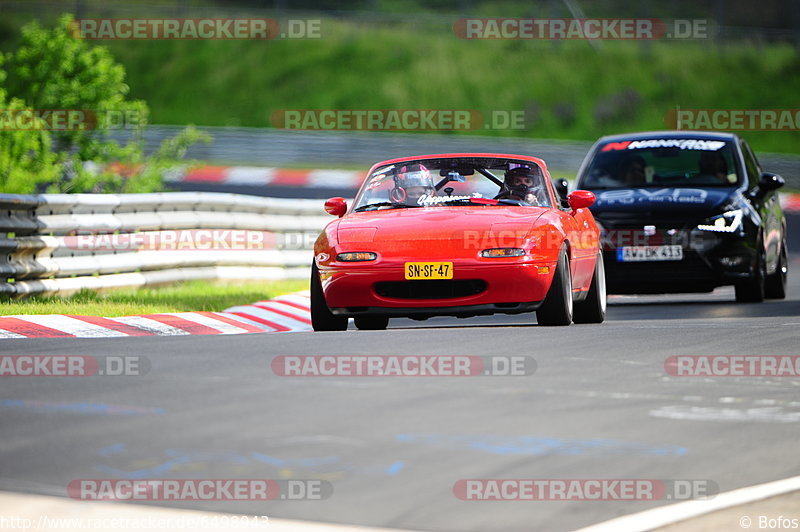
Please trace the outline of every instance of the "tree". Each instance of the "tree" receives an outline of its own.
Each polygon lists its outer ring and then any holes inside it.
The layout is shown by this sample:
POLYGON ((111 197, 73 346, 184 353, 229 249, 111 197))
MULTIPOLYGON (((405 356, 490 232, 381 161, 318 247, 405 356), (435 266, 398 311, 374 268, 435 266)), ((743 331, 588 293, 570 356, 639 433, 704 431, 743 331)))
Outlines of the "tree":
POLYGON ((7 74, 2 69, 2 55, 0 55, 0 113, 0 191, 4 193, 23 194, 35 192, 38 183, 47 183, 55 180, 59 172, 57 157, 51 150, 51 139, 41 120, 35 118, 29 127, 19 129, 15 118, 26 110, 25 103, 16 98, 8 99, 5 91, 1 86, 7 74))
POLYGON ((9 76, 7 86, 10 95, 38 111, 61 110, 77 113, 81 118, 65 129, 51 128, 52 146, 62 167, 51 180, 48 192, 115 192, 159 190, 162 185, 161 175, 166 167, 174 166, 193 142, 211 140, 208 135, 193 129, 185 130, 173 139, 168 139, 156 153, 150 156, 144 156, 142 134, 148 122, 149 110, 145 101, 128 99, 129 87, 125 82, 126 72, 106 47, 94 45, 79 38, 72 15, 63 15, 54 29, 44 29, 35 21, 23 27, 21 43, 17 50, 8 55, 9 76), (122 144, 110 135, 122 127, 132 132, 126 144, 122 144))

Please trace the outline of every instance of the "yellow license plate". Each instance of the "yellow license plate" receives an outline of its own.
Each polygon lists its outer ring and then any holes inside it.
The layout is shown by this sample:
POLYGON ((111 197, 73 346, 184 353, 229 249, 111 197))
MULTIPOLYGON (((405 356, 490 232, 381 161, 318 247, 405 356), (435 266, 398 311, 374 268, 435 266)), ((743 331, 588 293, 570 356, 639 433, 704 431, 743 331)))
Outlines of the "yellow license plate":
POLYGON ((407 262, 405 265, 405 280, 436 279, 453 279, 453 262, 407 262))

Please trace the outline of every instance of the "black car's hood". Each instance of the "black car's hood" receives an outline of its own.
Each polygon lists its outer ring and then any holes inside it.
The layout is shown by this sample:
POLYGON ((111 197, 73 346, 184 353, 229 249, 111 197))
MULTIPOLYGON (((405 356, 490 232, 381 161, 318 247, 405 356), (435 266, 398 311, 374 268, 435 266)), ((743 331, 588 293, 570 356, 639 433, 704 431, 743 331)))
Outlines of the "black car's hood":
POLYGON ((685 218, 701 218, 719 213, 723 205, 735 198, 736 188, 730 187, 715 187, 713 188, 650 188, 594 190, 597 200, 590 210, 600 218, 621 215, 626 217, 685 218))

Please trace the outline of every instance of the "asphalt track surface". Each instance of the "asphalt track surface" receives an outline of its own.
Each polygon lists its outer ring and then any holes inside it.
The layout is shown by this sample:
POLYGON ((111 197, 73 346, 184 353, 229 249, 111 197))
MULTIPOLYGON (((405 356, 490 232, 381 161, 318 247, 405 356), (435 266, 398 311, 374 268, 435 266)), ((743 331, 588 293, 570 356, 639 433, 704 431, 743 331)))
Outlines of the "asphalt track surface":
POLYGON ((252 334, 233 336, 12 340, 0 340, 0 354, 140 355, 152 366, 146 376, 4 378, 0 384, 0 490, 65 496, 67 483, 78 478, 306 478, 330 480, 334 494, 327 500, 255 502, 160 502, 164 506, 265 515, 274 517, 424 530, 471 531, 569 530, 674 501, 461 501, 452 494, 459 479, 504 478, 569 479, 709 479, 725 491, 800 474, 796 443, 800 438, 800 379, 791 377, 725 378, 673 377, 664 371, 665 358, 674 355, 800 355, 800 254, 791 255, 789 298, 760 304, 735 304, 732 289, 719 289, 712 294, 613 298, 604 324, 548 328, 536 326, 533 314, 468 319, 393 320, 389 330, 372 332, 252 334), (536 373, 518 377, 279 377, 270 370, 270 362, 277 355, 526 355, 536 359, 536 373))

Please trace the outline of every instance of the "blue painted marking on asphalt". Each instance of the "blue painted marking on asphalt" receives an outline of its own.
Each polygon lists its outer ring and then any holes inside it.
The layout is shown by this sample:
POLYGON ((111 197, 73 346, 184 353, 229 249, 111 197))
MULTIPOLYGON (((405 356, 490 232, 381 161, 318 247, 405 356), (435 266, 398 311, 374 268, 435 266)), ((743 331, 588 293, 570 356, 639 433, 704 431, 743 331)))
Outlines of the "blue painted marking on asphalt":
POLYGON ((259 453, 253 453, 252 456, 257 460, 268 464, 277 467, 286 467, 287 463, 285 460, 267 455, 259 453))
POLYGON ((336 456, 327 456, 293 459, 282 459, 260 453, 252 453, 252 457, 262 462, 279 467, 290 467, 294 466, 311 467, 336 463, 342 460, 336 456))
POLYGON ((135 415, 162 414, 166 412, 163 408, 142 407, 132 406, 91 403, 50 402, 44 401, 20 400, 0 400, 0 407, 21 407, 30 409, 39 412, 64 412, 84 414, 117 415, 135 415))
POLYGON ((593 454, 637 454, 662 456, 673 455, 685 455, 687 451, 686 447, 672 446, 655 446, 641 443, 602 439, 576 440, 530 436, 512 436, 506 437, 487 435, 455 435, 435 434, 397 434, 396 439, 401 442, 421 444, 437 447, 458 448, 502 455, 536 455, 559 454, 564 455, 593 454))
POLYGON ((397 474, 405 466, 405 462, 401 461, 396 461, 387 468, 386 471, 387 474, 392 476, 397 474))
POLYGON ((177 449, 167 449, 162 452, 169 459, 151 467, 128 471, 121 469, 104 465, 98 465, 97 469, 103 472, 124 478, 135 479, 148 478, 154 475, 167 473, 176 468, 183 465, 189 464, 213 462, 225 462, 237 464, 242 464, 247 462, 246 458, 234 453, 190 452, 177 449))
POLYGON ((193 462, 193 460, 179 459, 173 459, 162 463, 150 468, 131 471, 125 471, 115 468, 103 465, 98 465, 97 468, 99 471, 123 478, 132 479, 139 479, 148 478, 158 474, 167 473, 176 466, 193 462))
POLYGON ((98 453, 103 456, 108 456, 119 453, 124 452, 127 446, 123 443, 118 443, 98 450, 98 453))

